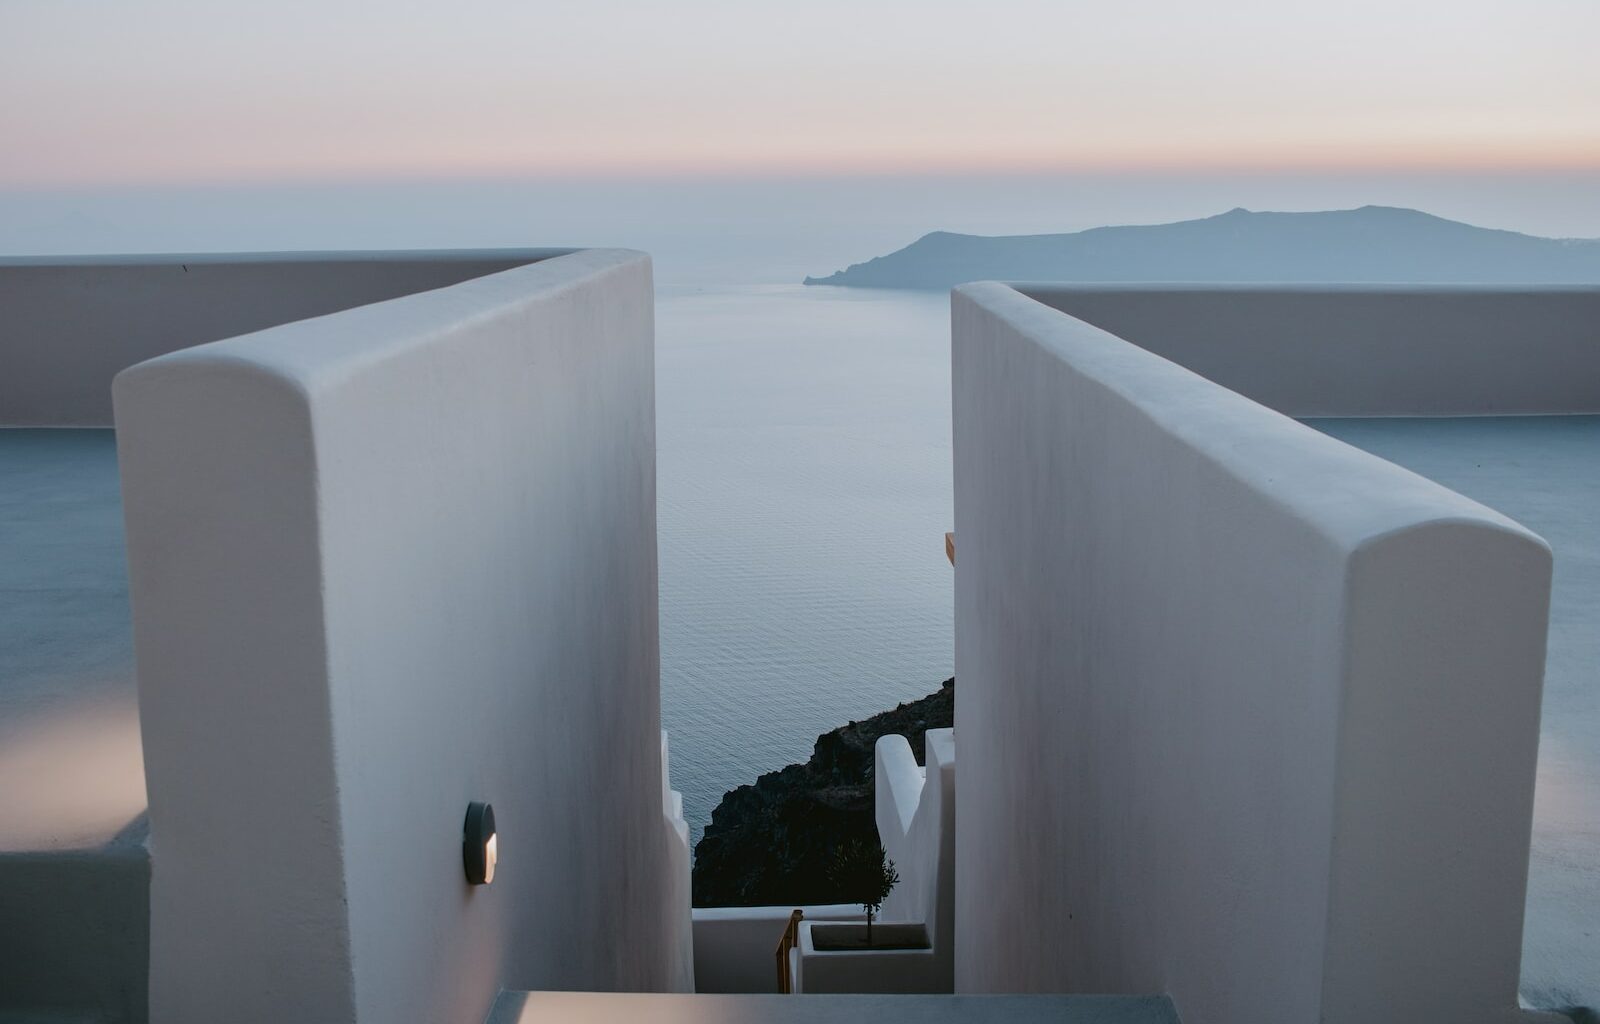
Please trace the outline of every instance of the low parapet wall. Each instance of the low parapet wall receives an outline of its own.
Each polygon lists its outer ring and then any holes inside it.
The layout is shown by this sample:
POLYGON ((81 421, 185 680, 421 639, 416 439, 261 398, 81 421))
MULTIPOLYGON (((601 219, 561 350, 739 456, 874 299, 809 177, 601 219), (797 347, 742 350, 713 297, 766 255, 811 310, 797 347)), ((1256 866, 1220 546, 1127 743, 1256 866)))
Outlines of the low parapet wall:
POLYGON ((1425 479, 1335 441, 1117 337, 997 283, 958 288, 953 299, 957 709, 962 755, 956 859, 957 991, 1168 992, 1188 1024, 1269 1022, 1510 1021, 1515 1015, 1551 564, 1545 544, 1513 522, 1425 479))
POLYGON ((530 250, 226 254, 0 258, 0 426, 111 426, 111 381, 120 370, 164 353, 430 289, 534 262, 569 250, 530 250))
POLYGON ((1026 295, 1186 367, 1219 384, 1290 416, 1441 416, 1600 413, 1600 287, 1241 286, 1017 285, 1026 295))
POLYGON ((793 912, 800 909, 806 921, 864 921, 864 910, 857 904, 829 905, 695 908, 692 913, 696 992, 717 994, 738 993, 773 993, 778 992, 775 953, 793 912))
POLYGON ((929 729, 924 738, 926 766, 919 768, 906 738, 895 734, 880 737, 875 747, 875 815, 878 834, 888 858, 895 863, 900 881, 884 901, 881 917, 884 922, 923 922, 934 951, 937 991, 953 991, 954 968, 955 745, 953 729, 929 729))
POLYGON ((150 1019, 164 1021, 481 1022, 499 989, 686 990, 692 983, 685 850, 665 812, 659 708, 651 269, 643 254, 600 250, 574 253, 456 285, 178 352, 124 371, 114 386, 152 838, 150 1019), (492 885, 470 888, 463 874, 462 830, 469 801, 488 800, 497 810, 499 863, 492 885))

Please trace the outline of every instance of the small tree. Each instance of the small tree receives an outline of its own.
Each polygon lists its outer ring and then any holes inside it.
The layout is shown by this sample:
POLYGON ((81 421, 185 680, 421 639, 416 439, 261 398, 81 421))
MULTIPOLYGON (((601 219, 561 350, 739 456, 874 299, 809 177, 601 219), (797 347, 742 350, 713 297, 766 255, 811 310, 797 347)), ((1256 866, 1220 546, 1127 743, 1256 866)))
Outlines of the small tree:
POLYGON ((835 852, 830 868, 830 877, 847 901, 862 904, 867 916, 866 942, 870 946, 872 939, 872 924, 884 901, 899 880, 894 864, 887 856, 879 842, 854 839, 840 846, 835 852))

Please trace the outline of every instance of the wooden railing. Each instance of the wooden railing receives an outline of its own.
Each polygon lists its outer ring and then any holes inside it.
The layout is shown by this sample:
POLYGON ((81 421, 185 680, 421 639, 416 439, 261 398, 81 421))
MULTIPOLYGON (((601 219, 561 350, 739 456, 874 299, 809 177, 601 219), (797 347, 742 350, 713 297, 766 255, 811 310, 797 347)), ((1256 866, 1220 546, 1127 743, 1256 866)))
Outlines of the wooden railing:
POLYGON ((791 976, 789 954, 798 942, 798 930, 803 917, 803 910, 795 909, 788 920, 775 953, 777 972, 778 993, 790 995, 793 991, 793 980, 791 976))

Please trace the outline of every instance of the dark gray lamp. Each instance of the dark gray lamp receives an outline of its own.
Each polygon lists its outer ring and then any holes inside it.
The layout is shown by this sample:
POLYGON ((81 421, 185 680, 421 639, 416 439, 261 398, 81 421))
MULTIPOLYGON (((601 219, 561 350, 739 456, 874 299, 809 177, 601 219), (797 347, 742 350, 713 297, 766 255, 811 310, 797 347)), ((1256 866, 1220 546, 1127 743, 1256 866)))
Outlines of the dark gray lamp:
POLYGON ((497 839, 494 813, 491 805, 483 802, 471 802, 468 808, 464 827, 463 848, 463 861, 467 881, 472 885, 484 885, 493 882, 497 857, 497 839))

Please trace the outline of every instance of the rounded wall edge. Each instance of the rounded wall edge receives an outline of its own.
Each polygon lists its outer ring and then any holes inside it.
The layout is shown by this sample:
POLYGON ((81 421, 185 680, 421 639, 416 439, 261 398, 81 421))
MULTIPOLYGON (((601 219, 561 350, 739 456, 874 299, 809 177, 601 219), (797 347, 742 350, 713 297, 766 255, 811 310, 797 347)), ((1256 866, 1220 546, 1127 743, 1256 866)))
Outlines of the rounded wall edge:
POLYGON ((1552 570, 1551 551, 1542 538, 1510 522, 1443 517, 1371 537, 1350 555, 1346 588, 1345 655, 1334 792, 1335 842, 1330 877, 1323 1010, 1331 1024, 1426 1015, 1487 1024, 1516 1014, 1552 570))
POLYGON ((137 682, 151 821, 150 1019, 179 1022, 211 1020, 354 1019, 353 986, 328 698, 314 443, 306 395, 292 382, 237 360, 153 361, 120 374, 113 389, 128 554, 137 682), (241 1006, 241 990, 259 994, 241 1006))

